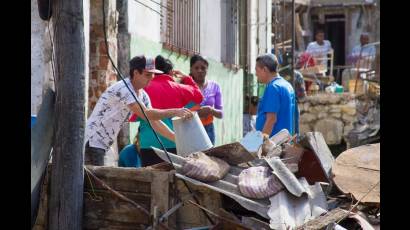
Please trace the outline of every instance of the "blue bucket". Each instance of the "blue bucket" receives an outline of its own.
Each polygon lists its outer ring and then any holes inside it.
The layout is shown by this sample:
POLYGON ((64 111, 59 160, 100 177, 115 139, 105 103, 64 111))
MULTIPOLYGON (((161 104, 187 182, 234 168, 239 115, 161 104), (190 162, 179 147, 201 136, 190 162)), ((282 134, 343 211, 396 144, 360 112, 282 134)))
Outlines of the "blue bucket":
POLYGON ((36 122, 36 115, 31 115, 31 129, 36 122))

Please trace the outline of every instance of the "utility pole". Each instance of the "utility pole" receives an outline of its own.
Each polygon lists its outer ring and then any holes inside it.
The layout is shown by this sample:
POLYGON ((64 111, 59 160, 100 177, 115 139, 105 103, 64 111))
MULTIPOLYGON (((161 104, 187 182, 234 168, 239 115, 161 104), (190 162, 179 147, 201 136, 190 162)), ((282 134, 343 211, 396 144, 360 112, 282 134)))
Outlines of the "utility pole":
POLYGON ((56 107, 55 140, 53 149, 51 183, 51 189, 49 209, 49 229, 54 230, 82 230, 83 196, 84 174, 83 170, 84 142, 85 121, 86 117, 86 84, 88 63, 87 59, 85 36, 86 36, 84 27, 89 22, 85 20, 83 0, 72 0, 68 1, 60 0, 53 1, 52 18, 55 36, 53 40, 55 55, 55 69, 56 107))

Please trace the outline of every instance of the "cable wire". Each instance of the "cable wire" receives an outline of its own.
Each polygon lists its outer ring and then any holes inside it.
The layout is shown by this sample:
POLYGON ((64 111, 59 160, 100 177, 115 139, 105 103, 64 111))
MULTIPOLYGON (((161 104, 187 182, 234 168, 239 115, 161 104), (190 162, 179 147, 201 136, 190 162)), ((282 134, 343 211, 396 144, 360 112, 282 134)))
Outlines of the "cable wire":
MULTIPOLYGON (((129 87, 125 80, 113 61, 110 54, 109 53, 109 48, 107 38, 105 19, 106 19, 105 12, 105 0, 103 0, 102 8, 103 18, 103 23, 104 39, 107 52, 107 55, 113 67, 116 71, 121 79, 124 83, 126 87, 129 91, 134 99, 137 103, 141 110, 144 116, 144 117, 152 130, 157 140, 160 144, 162 149, 165 153, 169 161, 174 169, 176 170, 176 169, 165 147, 159 137, 157 133, 153 128, 151 122, 148 118, 140 102, 129 87)), ((182 180, 182 181, 187 188, 190 194, 192 194, 194 199, 198 204, 200 203, 197 198, 193 193, 191 189, 187 184, 186 181, 182 180)), ((210 217, 204 210, 203 212, 209 221, 213 224, 214 224, 214 222, 210 217)))

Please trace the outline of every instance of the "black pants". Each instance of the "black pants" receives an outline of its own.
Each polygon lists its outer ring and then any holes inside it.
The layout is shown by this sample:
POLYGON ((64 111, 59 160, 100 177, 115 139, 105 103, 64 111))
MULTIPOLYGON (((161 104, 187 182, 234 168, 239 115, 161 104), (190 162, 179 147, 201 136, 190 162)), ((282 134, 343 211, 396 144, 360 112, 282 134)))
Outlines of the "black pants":
POLYGON ((88 142, 87 141, 85 148, 84 164, 87 165, 103 166, 104 164, 104 162, 105 150, 100 148, 90 147, 88 142))
MULTIPOLYGON (((141 155, 140 153, 142 167, 144 167, 160 163, 164 162, 151 148, 149 149, 141 149, 141 155)), ((166 148, 167 152, 176 153, 176 148, 166 148)))

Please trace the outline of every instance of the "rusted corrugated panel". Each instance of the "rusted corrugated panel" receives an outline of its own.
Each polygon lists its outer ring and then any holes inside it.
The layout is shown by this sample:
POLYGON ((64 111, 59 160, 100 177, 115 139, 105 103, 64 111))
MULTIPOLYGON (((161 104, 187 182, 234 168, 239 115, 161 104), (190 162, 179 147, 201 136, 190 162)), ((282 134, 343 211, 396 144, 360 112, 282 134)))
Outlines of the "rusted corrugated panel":
POLYGON ((312 151, 307 151, 303 154, 302 159, 299 165, 299 170, 298 175, 305 177, 310 184, 317 182, 329 182, 331 177, 331 171, 334 158, 330 150, 327 145, 323 136, 320 132, 307 132, 304 136, 300 143, 306 148, 312 151))

